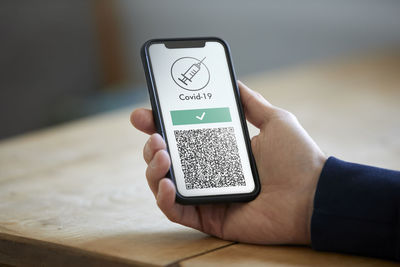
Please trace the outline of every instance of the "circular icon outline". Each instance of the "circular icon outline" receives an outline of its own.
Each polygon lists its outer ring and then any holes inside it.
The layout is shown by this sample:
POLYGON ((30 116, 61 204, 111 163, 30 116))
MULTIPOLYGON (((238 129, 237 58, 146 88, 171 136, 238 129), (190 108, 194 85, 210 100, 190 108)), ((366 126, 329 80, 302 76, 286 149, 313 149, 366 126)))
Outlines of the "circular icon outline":
POLYGON ((175 83, 176 84, 183 89, 189 91, 199 91, 203 89, 209 84, 210 78, 210 72, 207 66, 202 62, 198 59, 193 57, 185 56, 186 57, 177 58, 179 59, 175 60, 171 67, 170 71, 171 75, 172 78, 175 83), (182 86, 175 80, 175 78, 173 74, 173 68, 176 63, 182 59, 184 59, 187 58, 193 59, 199 62, 201 62, 202 65, 205 66, 206 69, 208 74, 208 79, 204 86, 198 89, 189 89, 182 86))

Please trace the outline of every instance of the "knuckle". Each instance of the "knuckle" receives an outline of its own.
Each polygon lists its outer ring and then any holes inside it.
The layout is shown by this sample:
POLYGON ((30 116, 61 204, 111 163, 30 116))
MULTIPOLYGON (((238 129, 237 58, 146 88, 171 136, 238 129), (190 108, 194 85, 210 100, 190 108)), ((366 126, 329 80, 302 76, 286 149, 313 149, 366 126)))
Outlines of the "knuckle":
POLYGON ((295 121, 298 121, 297 117, 295 116, 297 115, 292 114, 294 113, 288 112, 287 116, 291 119, 295 121))
POLYGON ((171 215, 173 214, 165 213, 164 213, 167 218, 172 222, 176 222, 174 223, 178 222, 178 220, 177 216, 171 215))
POLYGON ((275 111, 277 116, 283 119, 287 119, 297 121, 297 117, 291 112, 283 109, 276 109, 276 111, 275 111))
POLYGON ((258 92, 255 92, 257 97, 261 99, 265 99, 263 95, 258 92))

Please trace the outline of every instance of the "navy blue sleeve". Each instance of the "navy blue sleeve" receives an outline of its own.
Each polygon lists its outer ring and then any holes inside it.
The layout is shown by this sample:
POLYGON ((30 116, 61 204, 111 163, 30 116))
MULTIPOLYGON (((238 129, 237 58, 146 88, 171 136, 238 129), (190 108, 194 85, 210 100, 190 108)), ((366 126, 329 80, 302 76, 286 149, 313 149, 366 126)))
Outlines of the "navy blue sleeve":
POLYGON ((314 202, 314 208, 311 223, 311 237, 313 249, 324 251, 344 252, 360 255, 400 260, 400 172, 351 163, 330 157, 323 167, 317 187, 314 202))

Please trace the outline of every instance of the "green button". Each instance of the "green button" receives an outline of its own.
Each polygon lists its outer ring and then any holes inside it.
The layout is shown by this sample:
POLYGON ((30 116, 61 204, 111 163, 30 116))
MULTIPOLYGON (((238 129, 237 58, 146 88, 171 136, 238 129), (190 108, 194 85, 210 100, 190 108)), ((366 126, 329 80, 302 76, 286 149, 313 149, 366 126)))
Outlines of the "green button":
POLYGON ((225 107, 223 108, 216 108, 202 109, 180 110, 175 110, 170 112, 171 114, 173 125, 178 125, 197 124, 208 123, 227 122, 231 122, 231 118, 229 108, 225 107))

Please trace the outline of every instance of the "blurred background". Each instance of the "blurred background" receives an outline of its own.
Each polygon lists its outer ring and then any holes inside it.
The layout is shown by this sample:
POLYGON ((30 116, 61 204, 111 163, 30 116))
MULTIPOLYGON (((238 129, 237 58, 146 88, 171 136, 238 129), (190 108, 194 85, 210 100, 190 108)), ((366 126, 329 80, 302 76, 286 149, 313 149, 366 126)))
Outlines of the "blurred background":
POLYGON ((302 64, 371 51, 397 48, 400 43, 400 0, 361 0, 277 1, 255 0, 249 1, 227 0, 213 1, 209 0, 195 1, 171 0, 167 1, 105 0, 92 1, 72 0, 51 0, 23 1, 2 0, 0 7, 0 139, 82 117, 131 105, 136 102, 148 100, 139 53, 141 45, 150 38, 172 37, 217 36, 227 40, 230 45, 238 77, 269 71, 274 71, 302 64))

